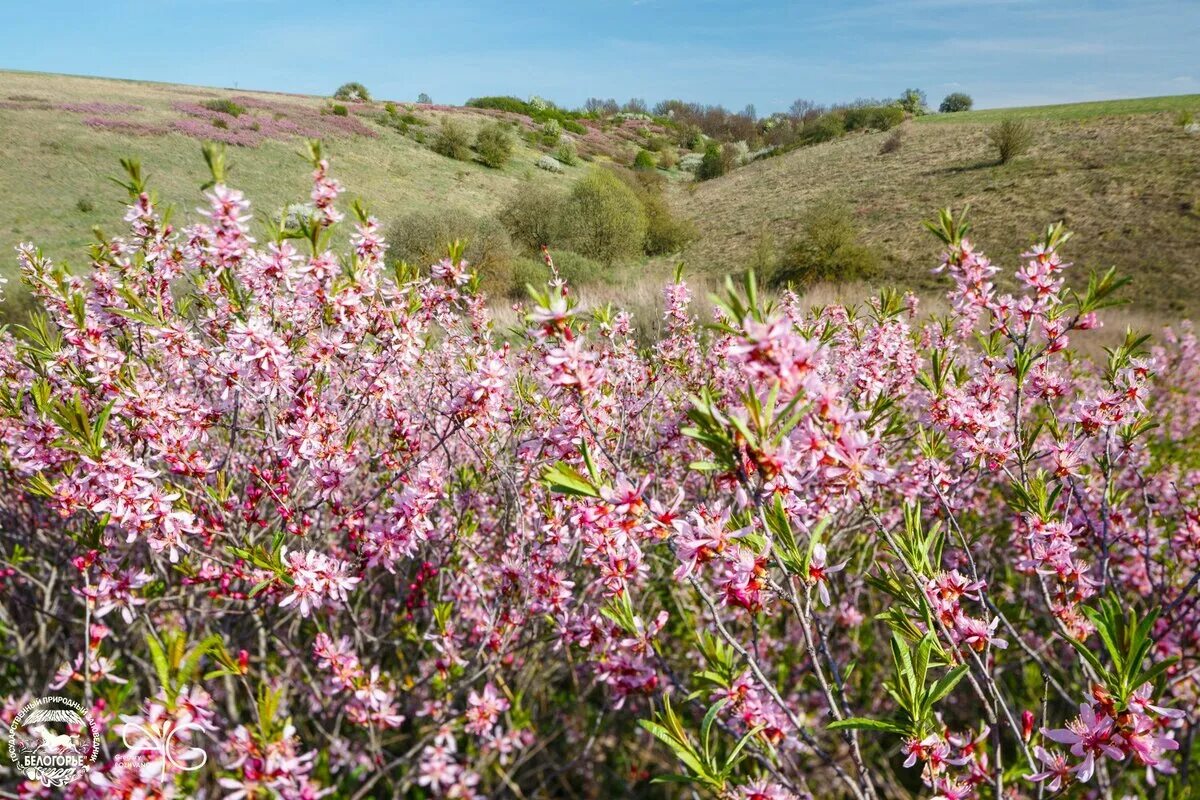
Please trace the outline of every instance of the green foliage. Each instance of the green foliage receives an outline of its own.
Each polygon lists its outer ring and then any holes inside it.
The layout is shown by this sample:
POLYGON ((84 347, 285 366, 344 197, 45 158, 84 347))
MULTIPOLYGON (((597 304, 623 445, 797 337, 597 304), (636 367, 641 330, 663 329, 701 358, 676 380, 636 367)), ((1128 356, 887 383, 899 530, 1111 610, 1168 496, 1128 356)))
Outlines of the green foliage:
POLYGON ((831 730, 859 729, 893 733, 922 740, 930 732, 937 729, 939 725, 934 713, 936 704, 948 695, 968 671, 967 665, 961 664, 950 669, 932 684, 928 684, 930 667, 935 654, 935 634, 927 633, 918 640, 915 648, 910 648, 902 637, 893 633, 891 643, 895 673, 893 680, 885 683, 885 689, 898 706, 897 712, 891 719, 882 720, 854 717, 831 723, 826 727, 831 730))
POLYGON ((844 112, 834 111, 822 115, 804 125, 799 135, 799 143, 807 145, 816 144, 834 140, 843 135, 846 129, 844 112))
POLYGON ((1123 610, 1121 602, 1109 595, 1100 600, 1098 609, 1083 607, 1083 611, 1094 626, 1112 665, 1108 667, 1082 642, 1072 639, 1067 640, 1083 657, 1096 673, 1115 704, 1118 713, 1125 711, 1132 694, 1147 683, 1153 685, 1164 677, 1167 670, 1178 660, 1175 656, 1147 665, 1153 643, 1151 635, 1160 610, 1155 608, 1139 620, 1133 609, 1123 610))
POLYGON ((555 155, 558 161, 569 166, 575 166, 579 161, 577 149, 573 141, 569 140, 562 140, 559 145, 555 155))
POLYGON ((470 141, 469 135, 462 123, 447 117, 442 120, 440 129, 433 143, 433 150, 441 155, 457 160, 464 161, 471 159, 470 141))
POLYGON ((510 159, 514 149, 514 138, 508 125, 497 121, 485 125, 478 130, 475 142, 475 148, 482 162, 486 165, 493 168, 501 168, 510 159))
POLYGON ((550 120, 556 120, 565 130, 582 135, 587 133, 587 129, 577 121, 577 116, 543 100, 537 103, 527 102, 511 96, 495 96, 491 97, 472 98, 465 104, 469 107, 498 110, 524 115, 537 122, 545 123, 550 120))
POLYGON ((675 775, 656 778, 655 782, 694 783, 724 796, 727 783, 744 756, 745 748, 761 729, 760 725, 745 733, 732 749, 726 752, 714 738, 714 730, 719 712, 728 702, 727 698, 719 701, 707 710, 700 727, 698 742, 694 741, 673 709, 668 695, 664 695, 664 710, 653 720, 641 720, 640 725, 667 746, 688 771, 688 775, 675 775))
POLYGON ((247 111, 245 107, 229 99, 214 99, 204 101, 200 104, 206 109, 231 116, 238 117, 247 111))
POLYGON ((973 107, 973 99, 967 94, 960 92, 948 93, 939 106, 939 112, 944 113, 954 113, 968 111, 973 107))
POLYGON ((843 113, 844 127, 846 131, 863 130, 877 130, 886 131, 903 122, 905 115, 904 109, 900 106, 895 104, 879 106, 859 106, 845 109, 843 113))
POLYGON ((76 206, 77 210, 83 213, 91 213, 94 209, 94 204, 89 198, 82 198, 77 201, 76 206))
POLYGON ((557 246, 564 241, 567 230, 562 214, 568 198, 566 193, 547 186, 521 186, 499 210, 497 217, 507 230, 513 241, 528 252, 536 252, 541 246, 557 246))
POLYGON ((415 102, 418 104, 429 105, 433 103, 431 97, 425 92, 419 93, 415 102))
POLYGON ((635 157, 632 165, 633 169, 645 171, 655 169, 657 165, 653 153, 645 149, 640 149, 635 157))
POLYGON ((785 247, 770 281, 776 285, 792 284, 804 286, 823 281, 841 282, 859 280, 869 277, 876 269, 877 259, 873 251, 860 241, 861 234, 850 207, 833 200, 826 200, 816 204, 802 216, 800 234, 785 247))
POLYGON ((913 88, 907 88, 900 96, 897 102, 904 112, 913 116, 919 116, 927 113, 927 105, 925 93, 921 90, 913 88))
POLYGON ((540 135, 541 142, 547 146, 554 146, 558 144, 562 134, 562 125, 557 119, 549 119, 542 125, 540 135))
POLYGON ((733 151, 731 146, 721 144, 717 142, 710 142, 706 148, 703 158, 696 173, 697 179, 702 180, 708 180, 722 176, 732 169, 734 165, 733 151))
POLYGON ((1032 126, 1029 122, 1018 118, 1007 118, 990 128, 987 133, 988 140, 996 151, 1001 164, 1007 163, 1014 158, 1028 151, 1032 145, 1034 134, 1032 126))
POLYGON ((347 106, 339 103, 334 103, 329 108, 327 112, 335 116, 347 117, 349 114, 349 110, 347 106))
POLYGON ((371 98, 369 92, 363 84, 356 82, 348 82, 338 87, 333 96, 334 99, 347 102, 370 102, 371 98))
POLYGON ((641 253, 646 238, 647 214, 635 191, 609 170, 594 169, 576 183, 572 190, 565 219, 570 223, 567 238, 569 249, 606 264, 641 253))
POLYGON ((482 278, 485 288, 504 289, 510 284, 515 249, 505 229, 493 219, 474 215, 461 209, 451 208, 434 210, 429 209, 412 212, 399 218, 387 231, 391 256, 418 267, 424 268, 446 256, 448 246, 455 241, 466 242, 463 256, 482 278))

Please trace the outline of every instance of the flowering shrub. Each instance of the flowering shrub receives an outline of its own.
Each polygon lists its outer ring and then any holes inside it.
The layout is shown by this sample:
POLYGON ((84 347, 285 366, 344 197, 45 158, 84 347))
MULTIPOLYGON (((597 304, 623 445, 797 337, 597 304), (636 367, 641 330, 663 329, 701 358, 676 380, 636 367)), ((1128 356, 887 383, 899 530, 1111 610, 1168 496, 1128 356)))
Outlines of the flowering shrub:
MULTIPOLYGON (((1067 289, 1066 233, 1056 225, 1022 259, 1014 295, 996 290, 997 267, 969 244, 963 222, 946 213, 932 227, 943 241, 952 312, 922 319, 913 298, 885 292, 861 306, 804 310, 795 296, 761 298, 752 279, 728 292, 705 325, 682 278, 665 287, 665 338, 639 348, 628 315, 605 308, 585 315, 559 278, 534 293, 524 329, 502 338, 458 246, 429 270, 387 262, 377 222, 354 203, 348 253, 330 251, 342 189, 313 145, 311 211, 251 231, 249 202, 226 183, 223 153, 206 150, 212 174, 200 220, 178 229, 156 205, 137 164, 127 162, 128 234, 94 246, 87 273, 75 273, 22 244, 20 269, 45 311, 0 343, 3 720, 51 688, 90 705, 107 744, 95 767, 70 789, 71 797, 446 797, 653 796, 690 783, 688 795, 726 798, 1180 796, 1195 778, 1200 525, 1195 488, 1200 348, 1186 325, 1154 345, 1132 333, 1096 364, 1072 352, 1122 285, 1110 272, 1067 289), (130 730, 169 737, 162 755, 141 765, 121 752, 130 730)), ((49 796, 41 784, 8 776, 19 797, 49 796)))

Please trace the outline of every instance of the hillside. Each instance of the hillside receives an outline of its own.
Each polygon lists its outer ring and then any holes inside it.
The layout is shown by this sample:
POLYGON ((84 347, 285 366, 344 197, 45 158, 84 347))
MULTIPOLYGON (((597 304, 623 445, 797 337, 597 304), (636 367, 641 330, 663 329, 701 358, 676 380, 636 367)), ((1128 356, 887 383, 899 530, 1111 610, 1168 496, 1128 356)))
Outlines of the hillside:
POLYGON ((904 124, 899 152, 879 154, 886 133, 859 134, 751 164, 719 179, 678 190, 676 199, 684 213, 699 224, 702 236, 685 255, 690 265, 708 273, 742 269, 765 236, 780 241, 792 236, 807 207, 824 198, 844 199, 853 209, 866 241, 881 257, 879 281, 931 289, 937 280, 929 271, 938 247, 919 225, 941 206, 970 204, 975 238, 1002 266, 1014 267, 1016 256, 1046 224, 1062 219, 1077 235, 1066 252, 1086 268, 1114 266, 1135 278, 1131 291, 1143 309, 1171 316, 1200 312, 1200 136, 1187 133, 1176 118, 1180 111, 1200 108, 1200 97, 1193 96, 929 116, 904 124), (1037 132, 1031 152, 1006 165, 996 165, 985 135, 989 124, 1009 114, 1027 118, 1037 132))
MULTIPOLYGON (((416 209, 460 208, 486 215, 526 184, 557 182, 566 186, 588 168, 585 161, 554 174, 534 165, 549 150, 519 139, 512 160, 499 170, 474 161, 458 161, 434 153, 428 145, 445 116, 455 117, 472 136, 479 125, 496 118, 510 120, 523 134, 540 128, 525 117, 498 111, 396 103, 407 132, 380 123, 385 103, 349 104, 346 116, 334 115, 328 98, 79 77, 0 71, 0 185, 9 188, 7 202, 0 206, 0 274, 13 277, 13 247, 20 241, 34 241, 53 257, 80 260, 95 224, 115 233, 123 192, 108 179, 121 173, 119 158, 139 158, 162 202, 173 204, 189 220, 200 200, 199 187, 208 179, 200 148, 202 138, 229 139, 230 181, 246 192, 259 213, 275 212, 284 204, 307 198, 310 170, 299 155, 304 136, 320 136, 349 195, 361 197, 385 223, 416 209), (205 109, 200 103, 230 99, 245 110, 236 118, 205 109)), ((639 125, 631 121, 574 137, 581 155, 597 160, 632 158, 639 125)))
MULTIPOLYGON (((1085 267, 1114 265, 1133 276, 1140 309, 1167 317, 1200 312, 1200 137, 1186 133, 1176 116, 1200 108, 1200 95, 933 115, 904 123, 899 152, 879 154, 887 133, 857 134, 752 163, 716 180, 696 184, 672 170, 670 200, 677 211, 695 222, 699 237, 682 255, 693 275, 714 276, 746 268, 755 249, 778 248, 793 235, 810 205, 830 197, 847 201, 882 265, 874 281, 927 290, 941 284, 929 271, 938 248, 919 225, 941 206, 971 204, 977 242, 1008 267, 1043 226, 1060 219, 1079 234, 1067 252, 1085 267), (987 127, 1005 115, 1027 118, 1038 130, 1033 150, 1008 165, 996 166, 986 140, 987 127)), ((644 121, 588 122, 587 134, 574 137, 585 159, 554 174, 535 166, 551 149, 532 140, 539 126, 527 117, 502 111, 397 103, 400 124, 384 124, 385 103, 349 104, 340 117, 327 98, 16 72, 0 72, 0 185, 11 188, 0 212, 0 254, 8 254, 19 241, 35 241, 56 259, 81 260, 94 224, 114 232, 123 193, 108 180, 118 174, 120 157, 140 158, 160 198, 191 220, 206 173, 199 151, 201 138, 227 138, 232 182, 245 191, 262 214, 308 196, 308 168, 298 155, 304 135, 322 137, 339 179, 387 224, 413 210, 458 208, 486 215, 524 187, 541 184, 569 185, 593 163, 629 163, 646 133, 644 121), (438 155, 428 145, 448 115, 472 132, 493 118, 511 120, 523 134, 511 161, 499 170, 438 155), (231 100, 243 108, 236 118, 206 109, 201 103, 231 100)), ((606 292, 637 303, 656 302, 658 282, 679 259, 672 257, 605 273, 606 292)), ((0 255, 0 273, 11 277, 16 259, 0 255)))

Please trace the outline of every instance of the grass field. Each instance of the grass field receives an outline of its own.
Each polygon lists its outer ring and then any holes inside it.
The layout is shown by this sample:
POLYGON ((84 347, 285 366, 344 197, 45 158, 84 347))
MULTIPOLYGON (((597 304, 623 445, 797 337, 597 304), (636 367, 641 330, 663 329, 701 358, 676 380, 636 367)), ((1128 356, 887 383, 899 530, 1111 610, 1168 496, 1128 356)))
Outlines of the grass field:
POLYGON ((951 114, 935 124, 905 123, 900 151, 882 156, 879 149, 887 134, 854 135, 748 165, 719 180, 687 187, 677 192, 677 204, 699 225, 703 235, 685 255, 692 267, 708 273, 744 268, 765 236, 782 242, 793 235, 807 207, 828 197, 846 201, 882 263, 877 281, 928 290, 945 284, 930 273, 938 251, 937 242, 920 227, 939 207, 971 205, 972 238, 1010 273, 1018 255, 1050 223, 1060 220, 1077 233, 1065 252, 1082 269, 1115 267, 1134 278, 1130 293, 1142 310, 1169 318, 1200 313, 1200 136, 1188 134, 1175 120, 1186 99, 1169 102, 1134 101, 1068 106, 1042 119, 1030 117, 1036 134, 1031 152, 999 166, 985 136, 995 111, 951 114), (1107 117, 1078 110, 1094 107, 1120 109, 1107 117))
MULTIPOLYGON (((13 275, 13 247, 20 241, 33 241, 55 258, 79 261, 91 239, 90 228, 98 224, 115 235, 124 192, 108 179, 121 174, 120 158, 139 158, 160 198, 192 220, 207 175, 199 140, 174 131, 160 135, 131 135, 95 129, 84 123, 90 115, 61 110, 57 105, 101 102, 137 106, 140 110, 119 115, 124 120, 154 127, 177 116, 171 104, 245 95, 281 104, 318 108, 328 100, 297 96, 0 71, 0 186, 6 187, 9 200, 0 207, 0 274, 13 275), (52 100, 54 108, 26 107, 52 100)), ((333 137, 324 141, 336 174, 352 196, 359 196, 385 221, 419 208, 458 207, 489 213, 524 185, 541 182, 569 183, 584 167, 565 167, 563 174, 552 174, 533 165, 541 153, 520 142, 512 161, 499 171, 478 163, 451 160, 406 136, 368 121, 378 137, 352 136, 333 137)), ((308 164, 301 158, 302 138, 266 141, 256 147, 229 147, 230 182, 246 192, 258 212, 274 212, 287 203, 306 200, 311 186, 308 164)), ((452 112, 471 128, 489 117, 466 110, 452 112)), ((446 111, 420 111, 432 132, 446 111)))
POLYGON ((1008 117, 1044 120, 1077 120, 1145 114, 1188 112, 1200 116, 1200 94, 1125 99, 1011 108, 987 109, 951 114, 930 114, 915 119, 922 124, 992 123, 1008 117))

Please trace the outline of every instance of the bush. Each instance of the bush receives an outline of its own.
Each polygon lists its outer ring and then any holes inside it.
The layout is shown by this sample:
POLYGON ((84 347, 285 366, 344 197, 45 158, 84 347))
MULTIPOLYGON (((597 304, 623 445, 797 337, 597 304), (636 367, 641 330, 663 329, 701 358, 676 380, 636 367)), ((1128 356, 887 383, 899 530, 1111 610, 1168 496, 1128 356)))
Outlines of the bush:
POLYGON ((566 213, 568 248, 588 257, 607 264, 639 254, 646 239, 647 219, 643 206, 634 190, 610 171, 595 168, 577 182, 572 189, 566 213))
POLYGON ((329 109, 329 113, 336 116, 345 117, 349 115, 349 111, 347 106, 342 104, 332 104, 329 109))
POLYGON ((423 92, 418 94, 416 101, 417 104, 427 105, 431 105, 433 102, 430 96, 426 93, 423 92))
POLYGON ((441 155, 461 161, 465 161, 471 159, 471 152, 469 144, 469 136, 464 126, 459 122, 451 118, 443 118, 440 129, 433 143, 433 150, 441 155))
POLYGON ((732 145, 727 144, 723 145, 716 142, 711 142, 706 149, 696 172, 697 180, 709 180, 723 175, 734 168, 736 161, 736 152, 732 145))
POLYGON ((632 167, 636 170, 654 170, 657 166, 654 154, 647 150, 643 149, 639 150, 633 161, 632 167))
POLYGON ((1033 128, 1028 122, 1015 118, 1007 118, 988 129, 987 138, 996 151, 1001 164, 1007 163, 1012 159, 1028 151, 1032 145, 1033 139, 1033 128))
POLYGON ((658 168, 665 170, 669 170, 676 166, 678 162, 678 156, 675 150, 671 148, 666 148, 661 151, 658 160, 658 168))
POLYGON ((539 168, 554 173, 561 173, 564 171, 561 163, 555 158, 549 155, 541 155, 534 164, 539 168))
POLYGON ((498 121, 484 125, 477 133, 475 144, 475 148, 482 162, 489 167, 496 168, 503 167, 511 157, 515 146, 510 127, 506 124, 498 121))
POLYGON ((91 213, 94 209, 94 204, 90 199, 82 198, 77 201, 76 206, 77 210, 83 213, 91 213))
POLYGON ((956 92, 947 95, 940 104, 939 109, 940 113, 954 113, 968 111, 973 107, 973 99, 967 94, 960 92, 956 92))
POLYGON ((541 246, 557 246, 563 242, 565 235, 563 211, 568 201, 568 193, 546 186, 521 186, 504 205, 497 214, 498 221, 504 226, 514 243, 528 252, 536 252, 541 246))
POLYGON ((647 229, 643 249, 647 255, 662 255, 679 252, 698 235, 694 225, 688 220, 676 217, 672 212, 664 196, 660 193, 643 195, 642 200, 647 220, 647 229))
POLYGON ((573 141, 568 139, 561 141, 555 155, 557 160, 566 165, 573 166, 577 164, 579 160, 577 150, 573 141))
POLYGON ((886 131, 904 121, 904 109, 897 105, 883 105, 881 106, 863 106, 844 109, 844 127, 846 131, 863 130, 877 130, 886 131))
POLYGON ((785 247, 770 281, 777 286, 788 284, 804 286, 823 281, 838 282, 860 280, 869 276, 874 272, 877 260, 873 252, 859 241, 860 233, 851 209, 839 202, 828 200, 817 203, 802 217, 800 234, 785 247))
POLYGON ((390 256, 422 269, 445 257, 449 245, 456 241, 466 242, 464 257, 481 277, 486 289, 502 289, 508 286, 516 250, 507 232, 500 223, 489 217, 479 216, 458 208, 415 211, 401 217, 387 230, 390 256))
POLYGON ((834 140, 843 135, 846 129, 844 112, 834 111, 822 115, 807 123, 802 127, 799 138, 800 143, 808 145, 821 143, 834 140))
POLYGON ((918 89, 909 88, 904 91, 898 99, 898 103, 905 113, 914 116, 924 115, 927 111, 927 107, 926 96, 924 92, 918 89))
POLYGON ((370 102, 371 100, 369 92, 363 84, 356 82, 348 82, 338 87, 333 96, 337 100, 349 102, 370 102))
POLYGON ((879 153, 882 155, 897 152, 901 149, 902 143, 902 133, 901 129, 896 129, 885 139, 880 148, 879 153))
POLYGON ((229 115, 229 116, 238 117, 247 111, 245 107, 229 99, 213 99, 202 102, 201 105, 205 108, 212 111, 229 115))
POLYGON ((562 134, 562 124, 557 120, 551 119, 542 124, 540 136, 542 143, 548 146, 553 146, 558 144, 562 134))

